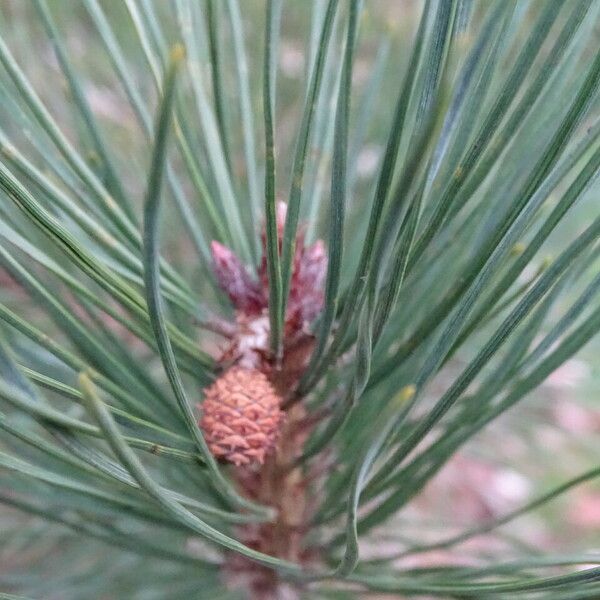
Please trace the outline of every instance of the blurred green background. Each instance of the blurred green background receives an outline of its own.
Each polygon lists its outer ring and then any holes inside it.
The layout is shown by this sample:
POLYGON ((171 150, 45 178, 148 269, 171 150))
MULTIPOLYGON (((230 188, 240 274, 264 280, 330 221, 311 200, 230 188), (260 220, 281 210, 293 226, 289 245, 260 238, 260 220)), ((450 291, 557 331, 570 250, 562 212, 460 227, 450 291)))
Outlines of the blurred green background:
MULTIPOLYGON (((431 535, 447 534, 512 510, 540 492, 595 464, 600 456, 600 343, 597 337, 576 357, 564 364, 526 401, 517 406, 465 446, 398 521, 398 527, 386 526, 376 550, 393 549, 398 540, 390 531, 402 531, 402 539, 419 539, 425 522, 431 535)), ((403 75, 421 9, 419 1, 366 0, 355 72, 350 154, 354 179, 349 214, 349 231, 364 232, 372 188, 390 121, 393 101, 403 75), (375 83, 381 91, 367 102, 359 101, 375 83)), ((62 33, 74 65, 84 79, 86 96, 105 131, 116 157, 115 163, 133 197, 142 201, 149 150, 84 7, 77 0, 51 0, 49 4, 62 33)), ((503 528, 504 540, 478 536, 467 550, 482 554, 503 552, 516 542, 532 553, 541 548, 559 553, 600 546, 600 487, 593 481, 503 528)), ((72 139, 91 147, 84 133, 72 119, 67 88, 32 3, 25 0, 0 0, 0 31, 47 106, 72 139)), ((287 189, 311 49, 315 48, 311 33, 310 2, 286 2, 279 58, 277 118, 278 191, 282 198, 287 189)), ((125 4, 114 0, 101 2, 135 72, 137 91, 156 105, 155 87, 125 4)), ((258 0, 246 0, 242 3, 255 115, 261 111, 261 76, 264 3, 258 0)), ((211 288, 202 284, 206 268, 196 262, 187 238, 181 236, 178 213, 166 210, 165 251, 195 288, 208 295, 211 288)), ((599 204, 597 181, 566 221, 558 227, 543 251, 545 255, 554 256, 574 234, 588 224, 592 209, 599 204)), ((234 97, 228 97, 228 133, 241 196, 245 178, 238 110, 234 97)), ((11 114, 10 88, 0 88, 0 118, 8 137, 19 140, 19 149, 34 156, 38 153, 27 140, 31 133, 6 115, 11 114)), ((4 555, 0 547, 0 574, 46 568, 43 542, 36 553, 4 555)), ((313 140, 313 157, 320 165, 309 185, 327 197, 332 139, 319 152, 320 140, 313 140)), ((0 296, 9 306, 29 302, 4 273, 0 273, 0 296)), ((464 347, 439 376, 439 389, 465 365, 471 351, 464 347)), ((8 531, 33 518, 0 507, 0 530, 8 531)), ((154 4, 171 43, 178 40, 167 2, 154 4)), ((339 57, 333 53, 328 59, 325 89, 333 90, 336 83, 333 73, 339 57)), ((435 564, 449 555, 444 551, 411 558, 418 565, 435 564)), ((234 90, 234 68, 225 66, 224 91, 234 90)), ((528 2, 520 2, 522 35, 527 36, 528 2)), ((346 244, 360 244, 361 236, 353 233, 346 244)), ((333 127, 315 127, 331 138, 333 127)), ((258 139, 262 139, 262 123, 257 119, 258 139)), ((27 309, 40 322, 34 304, 27 309)), ((198 152, 208 151, 197 138, 198 152)), ((319 236, 321 224, 308 234, 319 236)), ((525 281, 534 273, 526 271, 521 278, 525 281)), ((482 2, 475 2, 475 11, 481 12, 482 2)), ((468 30, 462 43, 470 45, 468 30)), ((340 37, 344 31, 339 26, 334 34, 340 37)), ((599 23, 588 24, 600 32, 599 23)), ((224 30, 225 45, 229 34, 224 30)))

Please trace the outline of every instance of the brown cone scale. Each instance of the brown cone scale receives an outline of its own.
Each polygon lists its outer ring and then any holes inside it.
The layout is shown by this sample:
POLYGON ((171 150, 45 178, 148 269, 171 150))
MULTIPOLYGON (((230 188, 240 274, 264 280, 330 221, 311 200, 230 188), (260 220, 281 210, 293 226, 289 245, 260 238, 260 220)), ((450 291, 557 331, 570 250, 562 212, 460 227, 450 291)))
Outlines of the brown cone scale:
POLYGON ((246 369, 239 367, 232 367, 220 376, 212 385, 205 389, 205 398, 202 404, 202 414, 200 425, 210 450, 216 457, 224 459, 238 466, 263 463, 268 452, 274 448, 284 413, 280 409, 281 398, 263 373, 255 369, 246 369))

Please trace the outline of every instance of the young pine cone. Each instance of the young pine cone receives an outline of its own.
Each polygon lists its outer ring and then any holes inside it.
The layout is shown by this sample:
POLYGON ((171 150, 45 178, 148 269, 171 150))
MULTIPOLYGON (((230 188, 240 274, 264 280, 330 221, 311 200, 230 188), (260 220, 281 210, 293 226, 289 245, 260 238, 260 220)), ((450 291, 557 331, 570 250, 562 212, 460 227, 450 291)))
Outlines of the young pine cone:
POLYGON ((217 457, 222 458, 239 466, 255 463, 262 464, 266 455, 275 445, 284 414, 280 408, 281 399, 265 375, 258 370, 232 367, 219 377, 205 392, 200 425, 211 452, 217 457))

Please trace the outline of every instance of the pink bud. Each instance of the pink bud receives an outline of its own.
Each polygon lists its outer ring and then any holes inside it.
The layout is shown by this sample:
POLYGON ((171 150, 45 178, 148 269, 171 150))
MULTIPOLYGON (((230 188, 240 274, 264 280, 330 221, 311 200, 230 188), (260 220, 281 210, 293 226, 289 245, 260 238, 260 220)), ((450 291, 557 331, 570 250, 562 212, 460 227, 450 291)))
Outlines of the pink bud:
MULTIPOLYGON (((276 206, 276 220, 278 240, 278 248, 281 253, 282 242, 287 212, 287 204, 282 201, 277 201, 276 206)), ((267 256, 266 239, 266 225, 263 225, 261 236, 263 254, 258 271, 262 287, 266 290, 268 289, 267 256)), ((266 292, 266 296, 268 296, 268 292, 266 292)))
POLYGON ((276 220, 279 240, 281 241, 282 238, 287 214, 287 204, 281 200, 276 203, 276 220))
POLYGON ((293 321, 298 324, 312 321, 321 310, 324 298, 323 288, 327 265, 327 258, 323 241, 318 239, 312 246, 304 249, 300 243, 298 247, 290 292, 290 297, 287 317, 287 321, 293 321))
POLYGON ((211 246, 214 263, 213 268, 220 287, 229 297, 235 308, 248 314, 255 314, 260 312, 265 305, 264 298, 260 286, 251 276, 234 252, 217 241, 212 241, 211 246))
POLYGON ((300 264, 300 270, 298 277, 301 285, 308 286, 318 290, 322 289, 326 273, 327 263, 327 257, 323 240, 317 240, 313 245, 305 249, 300 264))
MULTIPOLYGON (((297 331, 303 327, 305 323, 313 320, 323 307, 323 287, 327 265, 327 259, 324 243, 320 239, 307 249, 304 244, 305 231, 301 225, 297 231, 292 269, 292 276, 286 313, 286 329, 287 333, 297 331)), ((266 254, 266 232, 264 226, 262 232, 263 255, 259 268, 259 276, 264 297, 268 298, 268 274, 266 254)), ((287 213, 287 204, 279 200, 276 205, 276 218, 280 252, 287 213)))

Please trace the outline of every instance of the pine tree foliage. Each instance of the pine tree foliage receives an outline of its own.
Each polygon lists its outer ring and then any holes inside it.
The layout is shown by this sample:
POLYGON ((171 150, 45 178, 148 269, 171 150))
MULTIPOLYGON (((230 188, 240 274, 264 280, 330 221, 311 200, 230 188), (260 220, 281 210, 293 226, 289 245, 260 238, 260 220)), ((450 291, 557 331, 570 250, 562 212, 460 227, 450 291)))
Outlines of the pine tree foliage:
POLYGON ((400 543, 396 552, 364 558, 363 551, 389 526, 401 537, 402 515, 452 456, 533 392, 552 372, 582 349, 600 331, 600 218, 597 176, 600 163, 598 1, 432 0, 400 3, 402 28, 376 29, 377 2, 318 0, 308 3, 173 0, 73 1, 0 0, 0 338, 0 561, 0 591, 32 598, 243 598, 243 592, 225 586, 220 566, 232 552, 276 573, 279 580, 307 598, 363 598, 372 593, 443 598, 599 598, 600 558, 591 551, 559 555, 531 554, 515 543, 513 556, 485 556, 475 563, 449 562, 426 568, 405 566, 403 559, 436 549, 451 549, 482 533, 500 535, 503 525, 600 476, 597 464, 550 489, 540 487, 530 501, 507 514, 455 534, 400 543), (201 392, 218 376, 217 356, 233 311, 213 272, 212 241, 228 246, 255 275, 261 261, 261 230, 265 231, 270 346, 275 363, 283 358, 298 232, 310 243, 323 238, 327 251, 323 308, 311 325, 314 344, 307 369, 283 406, 302 404, 317 423, 296 462, 301 468, 322 463, 325 475, 312 493, 318 505, 301 543, 320 550, 320 559, 306 564, 266 554, 244 543, 238 531, 275 518, 272 508, 245 496, 231 477, 231 468, 214 458, 197 424, 201 392), (281 72, 285 35, 296 22, 305 27, 304 70, 294 81, 281 72), (382 149, 373 174, 361 175, 361 149, 378 144, 382 149), (277 200, 288 203, 281 241, 278 236, 277 200), (78 44, 90 45, 94 53, 79 53, 78 44))

